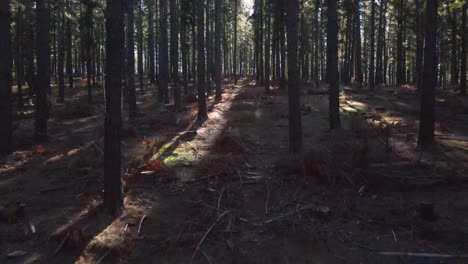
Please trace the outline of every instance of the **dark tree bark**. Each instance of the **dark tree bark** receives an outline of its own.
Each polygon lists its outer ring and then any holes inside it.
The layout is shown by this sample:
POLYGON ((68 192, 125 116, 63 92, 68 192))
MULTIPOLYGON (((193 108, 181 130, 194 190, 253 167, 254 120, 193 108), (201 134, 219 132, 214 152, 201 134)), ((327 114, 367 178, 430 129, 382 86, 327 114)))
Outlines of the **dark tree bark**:
POLYGON ((266 25, 266 31, 265 52, 265 80, 264 85, 265 89, 265 93, 269 94, 270 92, 270 80, 271 70, 270 66, 271 58, 270 54, 271 32, 271 17, 270 13, 271 9, 271 5, 270 1, 266 1, 267 12, 266 25))
POLYGON ((123 0, 107 0, 106 15, 106 55, 105 80, 106 104, 105 125, 104 148, 104 207, 109 214, 113 215, 117 215, 122 211, 123 204, 121 173, 121 131, 122 127, 121 112, 122 81, 121 80, 123 66, 122 62, 124 47, 124 35, 123 0))
POLYGON ((194 88, 197 84, 197 64, 196 59, 197 43, 196 28, 197 24, 195 20, 196 14, 194 11, 194 15, 191 28, 192 46, 192 70, 191 70, 193 78, 193 86, 194 88))
POLYGON ((421 85, 422 79, 422 74, 423 52, 424 45, 423 38, 423 24, 420 16, 422 15, 421 8, 421 6, 422 0, 415 0, 415 5, 416 11, 415 9, 416 29, 416 53, 415 78, 415 82, 417 86, 417 88, 420 92, 422 89, 421 85))
POLYGON ((288 87, 289 109, 289 148, 290 152, 296 154, 301 152, 302 148, 302 128, 301 123, 300 100, 300 88, 298 66, 298 31, 299 9, 299 0, 290 0, 287 4, 287 19, 286 21, 287 25, 288 57, 288 87))
POLYGON ((462 25, 461 29, 462 35, 461 46, 462 44, 461 51, 461 65, 460 69, 461 69, 460 90, 460 94, 462 95, 466 95, 466 76, 467 72, 466 65, 467 64, 466 60, 467 38, 468 30, 466 26, 466 19, 467 21, 466 14, 467 10, 468 2, 465 2, 465 3, 462 10, 462 25))
POLYGON ((135 47, 134 38, 134 0, 127 0, 127 46, 127 63, 126 67, 127 73, 127 91, 128 95, 127 100, 128 106, 129 116, 132 120, 135 116, 137 111, 136 97, 135 78, 135 54, 134 45, 135 47))
MULTIPOLYGON (((66 23, 66 70, 68 77, 69 88, 73 88, 73 51, 72 46, 73 48, 72 41, 72 35, 71 18, 67 18, 66 23)), ((71 4, 70 0, 67 0, 67 7, 71 9, 71 4)), ((60 98, 60 100, 64 100, 64 98, 60 98)))
POLYGON ((92 89, 91 85, 92 75, 92 60, 93 56, 92 52, 92 48, 94 44, 93 41, 93 8, 92 3, 85 3, 85 13, 84 18, 85 30, 84 39, 82 39, 83 45, 83 54, 84 52, 83 58, 86 62, 86 74, 87 82, 88 98, 88 102, 91 103, 92 101, 92 89))
POLYGON ((0 121, 2 125, 0 127, 0 156, 10 153, 13 149, 13 121, 12 116, 11 93, 11 36, 10 27, 11 23, 10 4, 10 0, 0 1, 0 37, 0 50, 4 53, 0 57, 0 121))
POLYGON ((403 52, 404 54, 403 45, 404 37, 403 39, 404 31, 404 19, 403 15, 404 9, 404 0, 400 0, 398 1, 397 12, 397 28, 398 26, 397 33, 397 54, 396 58, 397 62, 396 85, 400 85, 404 84, 404 59, 403 52))
POLYGON ((370 32, 370 55, 369 76, 369 90, 374 93, 375 85, 375 67, 374 69, 375 61, 375 10, 376 12, 375 0, 371 0, 371 20, 370 24, 371 27, 370 32))
POLYGON ((159 77, 159 100, 163 101, 167 104, 169 103, 168 84, 169 80, 168 57, 168 37, 167 26, 168 22, 167 21, 168 17, 167 12, 167 0, 160 0, 160 33, 159 31, 160 37, 159 60, 159 70, 160 68, 159 77))
POLYGON ((283 1, 279 1, 279 17, 281 22, 279 30, 279 36, 281 59, 281 68, 279 85, 279 89, 282 90, 286 90, 286 52, 285 25, 285 2, 283 1))
POLYGON ((436 64, 437 58, 436 49, 437 39, 438 15, 437 11, 438 7, 438 0, 428 0, 426 6, 426 19, 424 59, 424 66, 423 73, 421 105, 418 145, 425 146, 432 144, 434 141, 434 129, 435 115, 434 111, 435 101, 435 87, 437 84, 437 68, 436 64))
POLYGON ((314 76, 312 77, 315 82, 315 88, 319 88, 320 79, 319 72, 319 46, 320 28, 320 24, 319 11, 321 4, 321 0, 316 0, 315 3, 315 32, 315 37, 314 58, 314 76))
POLYGON ((177 1, 171 0, 170 3, 170 9, 171 31, 171 64, 170 62, 171 68, 171 77, 173 85, 174 107, 174 111, 177 112, 181 109, 181 94, 179 84, 178 85, 179 79, 179 65, 178 61, 179 57, 179 41, 178 37, 179 31, 178 22, 177 1))
POLYGON ((222 61, 221 46, 221 30, 222 26, 221 21, 221 10, 222 0, 215 0, 215 72, 216 94, 216 101, 221 101, 222 97, 221 92, 221 79, 222 67, 221 65, 222 61))
POLYGON ((233 70, 234 84, 237 85, 237 78, 238 80, 237 71, 237 39, 238 31, 237 33, 238 27, 238 21, 237 23, 238 17, 238 0, 234 0, 235 7, 234 8, 234 34, 233 53, 233 70))
POLYGON ((327 25, 327 71, 329 82, 329 117, 330 129, 340 129, 341 127, 340 115, 339 106, 339 88, 338 59, 338 27, 337 0, 327 0, 327 16, 328 20, 327 25))
POLYGON ((362 62, 362 58, 361 31, 361 20, 360 15, 361 11, 360 6, 360 2, 359 0, 355 0, 355 27, 354 31, 355 45, 355 55, 356 65, 355 63, 356 69, 355 82, 360 88, 362 85, 363 79, 362 62))
POLYGON ((50 35, 49 30, 50 28, 49 21, 48 0, 37 0, 36 5, 36 9, 37 15, 36 19, 37 23, 37 74, 36 81, 37 79, 36 96, 35 129, 35 136, 36 140, 41 141, 47 140, 47 121, 49 117, 48 108, 48 93, 50 85, 50 73, 49 69, 50 63, 50 35))
POLYGON ((137 25, 138 43, 137 50, 137 54, 138 60, 137 65, 138 69, 138 73, 140 92, 144 92, 143 69, 143 13, 142 0, 137 0, 138 10, 139 16, 138 14, 137 25))
POLYGON ((206 0, 205 9, 206 7, 206 21, 205 25, 206 29, 206 41, 205 39, 206 47, 206 91, 208 96, 210 96, 212 92, 211 83, 211 69, 212 55, 211 40, 210 19, 210 15, 211 17, 210 10, 210 0, 206 0))
POLYGON ((65 53, 65 41, 64 30, 66 22, 66 19, 65 14, 63 9, 61 7, 60 12, 60 21, 58 32, 58 60, 57 64, 58 80, 58 102, 63 103, 64 101, 64 96, 65 84, 64 75, 65 53))
POLYGON ((450 18, 450 22, 452 30, 451 35, 451 73, 450 84, 455 87, 459 86, 458 85, 458 59, 457 30, 457 21, 456 10, 453 10, 450 18))
POLYGON ((187 95, 188 93, 188 70, 189 66, 188 57, 190 46, 187 41, 187 31, 188 21, 187 14, 188 10, 187 1, 182 1, 181 28, 181 45, 182 67, 182 78, 184 90, 184 94, 187 95))
POLYGON ((155 50, 154 43, 155 39, 154 28, 154 8, 155 2, 151 0, 147 2, 148 10, 148 36, 147 40, 148 48, 149 68, 148 77, 151 85, 155 84, 155 50))
POLYGON ((24 107, 23 92, 22 88, 24 75, 24 70, 23 47, 23 12, 22 7, 17 7, 16 20, 16 72, 17 94, 18 105, 17 105, 19 109, 23 109, 24 107))
POLYGON ((197 60, 198 65, 197 69, 198 77, 198 120, 201 121, 205 120, 207 117, 206 96, 205 83, 205 49, 204 28, 205 30, 204 23, 204 0, 197 0, 197 16, 198 22, 197 20, 198 40, 198 62, 197 60))

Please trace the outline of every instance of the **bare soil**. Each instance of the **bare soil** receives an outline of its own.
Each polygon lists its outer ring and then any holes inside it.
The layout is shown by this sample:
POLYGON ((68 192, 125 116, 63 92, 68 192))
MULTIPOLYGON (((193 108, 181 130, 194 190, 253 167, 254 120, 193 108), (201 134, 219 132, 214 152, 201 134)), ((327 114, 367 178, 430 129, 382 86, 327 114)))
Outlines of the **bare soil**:
POLYGON ((203 122, 195 122, 197 106, 187 97, 184 112, 173 113, 169 106, 157 104, 151 91, 139 96, 140 117, 130 123, 125 116, 122 163, 125 186, 125 208, 118 218, 108 217, 101 208, 103 150, 103 104, 98 101, 89 106, 83 98, 84 90, 68 91, 66 105, 52 104, 49 142, 40 145, 32 140, 32 107, 21 112, 17 130, 18 151, 0 161, 0 202, 3 212, 0 223, 0 263, 331 263, 466 263, 468 259, 455 259, 459 255, 468 254, 468 203, 467 197, 468 123, 467 98, 459 99, 449 91, 439 91, 437 103, 437 145, 427 149, 417 148, 418 96, 411 88, 383 87, 374 95, 346 88, 341 97, 343 130, 331 132, 328 127, 326 95, 316 91, 304 92, 302 104, 304 155, 292 157, 288 152, 288 127, 287 94, 274 89, 268 96, 251 80, 242 80, 237 87, 226 82, 221 103, 209 98, 209 118, 203 122), (389 255, 382 252, 431 253, 423 256, 389 255))

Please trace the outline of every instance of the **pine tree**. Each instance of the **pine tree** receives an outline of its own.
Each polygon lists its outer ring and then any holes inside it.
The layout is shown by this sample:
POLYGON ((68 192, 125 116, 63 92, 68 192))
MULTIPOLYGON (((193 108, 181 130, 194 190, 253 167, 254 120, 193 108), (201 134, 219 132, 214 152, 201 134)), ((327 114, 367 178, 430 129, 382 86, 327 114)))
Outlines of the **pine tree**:
POLYGON ((106 104, 104 144, 104 207, 109 214, 114 215, 119 214, 123 206, 122 186, 121 175, 121 131, 122 127, 121 114, 121 109, 122 83, 121 79, 123 66, 123 51, 124 35, 123 0, 107 0, 106 15, 106 79, 105 83, 106 99, 106 104))
POLYGON ((10 27, 11 23, 10 4, 9 0, 0 1, 0 35, 2 36, 0 39, 0 50, 4 53, 0 57, 0 121, 2 125, 0 128, 0 156, 10 153, 13 149, 12 118, 11 91, 11 36, 10 27))
POLYGON ((421 103, 420 120, 418 144, 422 146, 426 146, 432 144, 434 141, 434 129, 435 115, 434 111, 435 101, 435 87, 437 84, 437 67, 436 63, 437 57, 436 53, 438 16, 438 0, 428 0, 426 6, 426 20, 424 58, 424 62, 421 103))

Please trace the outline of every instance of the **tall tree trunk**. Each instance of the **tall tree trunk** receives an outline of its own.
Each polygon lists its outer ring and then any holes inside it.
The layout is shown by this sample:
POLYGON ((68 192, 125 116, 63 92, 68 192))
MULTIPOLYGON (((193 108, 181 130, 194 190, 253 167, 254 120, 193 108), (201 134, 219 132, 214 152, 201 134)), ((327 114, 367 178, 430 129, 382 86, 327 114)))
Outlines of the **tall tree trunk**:
POLYGON ((221 26, 222 28, 221 19, 221 10, 222 0, 215 0, 215 71, 216 93, 216 101, 221 101, 222 97, 221 92, 221 75, 222 69, 221 62, 222 64, 221 43, 221 26))
POLYGON ((138 44, 137 51, 138 61, 137 65, 138 69, 138 73, 140 92, 144 92, 143 70, 143 13, 142 0, 137 0, 138 10, 139 13, 137 21, 138 25, 137 24, 138 32, 138 44))
POLYGON ((234 40, 233 47, 234 45, 233 52, 233 70, 234 84, 237 85, 237 78, 238 80, 237 73, 237 48, 238 22, 238 0, 234 0, 235 7, 234 8, 234 40))
POLYGON ((160 42, 160 46, 159 57, 160 55, 159 64, 160 72, 159 76, 160 80, 159 99, 160 101, 164 101, 167 105, 169 103, 168 84, 169 80, 168 57, 168 40, 167 23, 168 25, 167 18, 167 0, 160 0, 160 42))
POLYGON ((182 2, 184 6, 184 10, 180 13, 182 13, 181 18, 181 45, 182 67, 182 78, 184 90, 184 94, 187 95, 188 93, 188 69, 189 65, 188 58, 188 54, 190 46, 188 45, 187 38, 187 11, 185 5, 187 5, 187 1, 182 1, 182 2))
POLYGON ((170 3, 170 9, 171 31, 171 74, 173 85, 174 107, 174 111, 177 112, 181 109, 181 97, 180 88, 178 83, 179 79, 179 65, 178 61, 179 57, 179 43, 178 34, 179 34, 177 5, 177 1, 171 0, 170 3))
POLYGON ((423 41, 423 28, 422 26, 423 24, 420 16, 422 15, 421 8, 422 0, 415 0, 416 4, 415 16, 416 22, 416 62, 415 81, 418 91, 422 90, 421 84, 422 80, 422 70, 424 42, 423 41))
POLYGON ((107 0, 106 15, 106 59, 105 76, 106 108, 104 133, 104 207, 109 214, 114 215, 118 215, 121 211, 123 204, 121 173, 121 131, 122 127, 121 112, 122 81, 121 80, 123 67, 122 62, 124 47, 124 33, 123 0, 107 0))
POLYGON ((282 90, 286 90, 286 49, 285 28, 285 2, 283 1, 279 1, 279 17, 281 22, 279 32, 280 37, 279 42, 280 42, 281 64, 281 74, 279 84, 279 89, 282 90))
POLYGON ((320 18, 319 11, 321 4, 321 0, 316 0, 315 3, 315 38, 314 59, 314 71, 313 80, 315 80, 315 86, 318 90, 320 81, 319 70, 320 66, 319 65, 319 48, 320 28, 320 18))
POLYGON ((289 115, 289 149, 291 153, 296 154, 300 153, 302 149, 302 129, 301 122, 300 99, 300 88, 298 66, 298 31, 299 9, 299 0, 290 0, 287 4, 287 19, 286 21, 287 25, 288 57, 288 81, 289 115))
POLYGON ((36 5, 36 10, 37 14, 36 18, 37 22, 37 72, 36 102, 35 123, 35 136, 36 140, 41 141, 47 140, 47 121, 49 117, 48 108, 48 93, 50 85, 50 73, 49 69, 50 63, 50 35, 49 31, 50 27, 49 22, 48 0, 37 0, 36 5))
POLYGON ((60 10, 60 21, 58 32, 58 61, 57 65, 58 77, 58 102, 64 103, 64 94, 65 82, 64 78, 65 46, 65 41, 64 30, 66 22, 65 12, 61 7, 60 10))
POLYGON ((466 95, 466 79, 467 71, 466 67, 467 61, 466 59, 467 47, 468 30, 466 26, 466 19, 467 21, 466 14, 467 10, 468 2, 465 2, 465 3, 462 10, 462 24, 461 29, 462 35, 461 46, 462 44, 461 51, 461 65, 460 69, 461 69, 460 90, 460 94, 462 95, 466 95))
POLYGON ((198 75, 198 120, 201 121, 205 120, 207 117, 206 99, 205 80, 205 49, 204 28, 205 30, 204 23, 204 0, 197 0, 197 17, 198 19, 197 23, 198 27, 197 26, 198 34, 198 67, 197 71, 198 75))
MULTIPOLYGON (((194 15, 193 21, 191 29, 192 45, 192 69, 193 83, 193 87, 195 87, 197 83, 197 63, 196 65, 197 44, 196 27, 197 24, 195 20, 196 15, 194 15)), ((190 91, 193 92, 193 91, 194 90, 190 91)))
POLYGON ((22 88, 24 75, 24 70, 23 47, 23 12, 22 7, 18 7, 16 17, 16 76, 17 90, 18 108, 23 109, 24 107, 23 92, 22 88))
POLYGON ((328 20, 327 25, 327 70, 329 82, 329 117, 330 129, 340 129, 341 127, 340 115, 339 106, 339 88, 338 57, 338 27, 337 0, 327 0, 327 16, 328 20))
POLYGON ((458 85, 458 59, 457 30, 457 23, 456 10, 453 10, 451 15, 450 22, 452 30, 451 35, 451 77, 450 82, 452 86, 457 87, 458 85))
POLYGON ((400 0, 398 1, 397 12, 397 27, 398 25, 397 32, 397 58, 396 56, 397 62, 397 74, 396 85, 400 85, 404 84, 404 59, 403 55, 404 51, 403 43, 404 39, 403 37, 404 31, 404 19, 403 15, 404 5, 404 0, 400 0))
POLYGON ((155 50, 154 43, 155 39, 154 28, 154 8, 155 2, 153 1, 147 1, 148 11, 148 37, 147 41, 148 49, 149 69, 148 76, 151 86, 155 83, 155 50))
MULTIPOLYGON (((73 88, 73 50, 72 35, 71 18, 67 18, 66 21, 66 70, 68 77, 69 88, 73 88)), ((67 8, 71 8, 71 1, 67 0, 67 8)), ((63 99, 65 98, 61 98, 61 100, 63 99)))
POLYGON ((374 92, 375 86, 375 67, 374 69, 375 61, 375 11, 376 7, 375 4, 375 0, 372 0, 371 3, 372 7, 371 8, 371 20, 370 24, 371 28, 370 37, 370 55, 369 76, 369 88, 371 92, 374 92))
POLYGON ((211 72, 210 74, 211 67, 211 63, 212 57, 211 59, 212 54, 211 47, 211 40, 210 19, 210 0, 206 0, 205 9, 206 7, 206 13, 205 11, 206 17, 206 21, 205 25, 206 29, 206 77, 206 91, 208 96, 210 96, 212 92, 211 85, 211 72))
POLYGON ((428 0, 426 6, 426 19, 424 59, 423 81, 421 103, 420 120, 418 144, 422 146, 426 146, 432 144, 434 141, 434 129, 435 115, 434 111, 435 101, 435 88, 437 84, 437 73, 436 75, 437 67, 436 62, 437 56, 436 52, 438 20, 438 0, 428 0))
POLYGON ((134 0, 127 0, 127 9, 128 7, 127 14, 127 59, 127 63, 126 67, 127 73, 127 100, 128 106, 129 116, 132 120, 135 116, 137 111, 136 97, 135 78, 135 54, 134 45, 135 47, 134 38, 134 9, 135 5, 134 0))
POLYGON ((0 57, 0 121, 2 125, 0 127, 0 156, 10 153, 13 149, 13 120, 12 116, 11 93, 11 34, 10 29, 11 23, 10 4, 10 0, 0 1, 0 37, 0 50, 4 53, 0 57))
POLYGON ((266 27, 266 31, 265 52, 265 86, 264 84, 265 89, 265 93, 269 94, 270 92, 270 80, 271 70, 270 66, 271 58, 270 54, 271 54, 270 48, 271 38, 271 14, 270 16, 271 10, 271 5, 270 1, 266 1, 267 12, 266 27))
POLYGON ((362 58, 361 31, 361 20, 360 15, 361 11, 360 6, 360 2, 359 0, 355 0, 355 7, 356 11, 355 16, 355 48, 356 70, 355 81, 359 88, 360 87, 362 86, 363 79, 362 62, 362 58))

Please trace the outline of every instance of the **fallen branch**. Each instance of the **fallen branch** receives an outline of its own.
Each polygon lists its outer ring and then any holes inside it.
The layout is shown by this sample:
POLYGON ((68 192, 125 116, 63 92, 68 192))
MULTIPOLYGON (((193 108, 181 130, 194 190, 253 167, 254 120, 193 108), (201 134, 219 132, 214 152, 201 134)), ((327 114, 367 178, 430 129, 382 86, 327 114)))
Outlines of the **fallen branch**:
POLYGON ((55 187, 54 187, 43 189, 38 192, 42 193, 40 194, 50 192, 57 191, 68 188, 74 186, 78 183, 82 181, 89 180, 93 177, 91 176, 86 176, 81 178, 80 178, 76 180, 71 183, 55 187))
POLYGON ((427 253, 423 253, 403 252, 394 252, 382 251, 377 253, 377 254, 387 256, 403 256, 416 257, 433 258, 437 258, 456 259, 462 259, 468 258, 468 254, 456 255, 447 254, 427 253))
POLYGON ((327 214, 331 211, 330 210, 328 207, 320 206, 316 206, 312 204, 311 204, 298 208, 297 210, 291 211, 287 213, 270 219, 263 222, 264 224, 268 224, 281 219, 300 212, 308 209, 312 209, 316 212, 323 214, 327 214))
POLYGON ((70 233, 67 233, 66 235, 59 245, 53 253, 52 256, 55 256, 61 249, 65 243, 68 239, 70 235, 70 233))
POLYGON ((142 228, 142 224, 145 218, 146 218, 146 214, 145 216, 144 214, 140 221, 137 233, 137 238, 144 238, 140 236, 141 228, 142 228))
POLYGON ((197 253, 200 249, 201 246, 205 240, 208 235, 214 227, 223 217, 231 212, 232 211, 225 211, 224 213, 219 216, 216 220, 209 228, 205 233, 204 235, 198 243, 194 252, 191 258, 190 264, 191 263, 192 263, 197 253))

